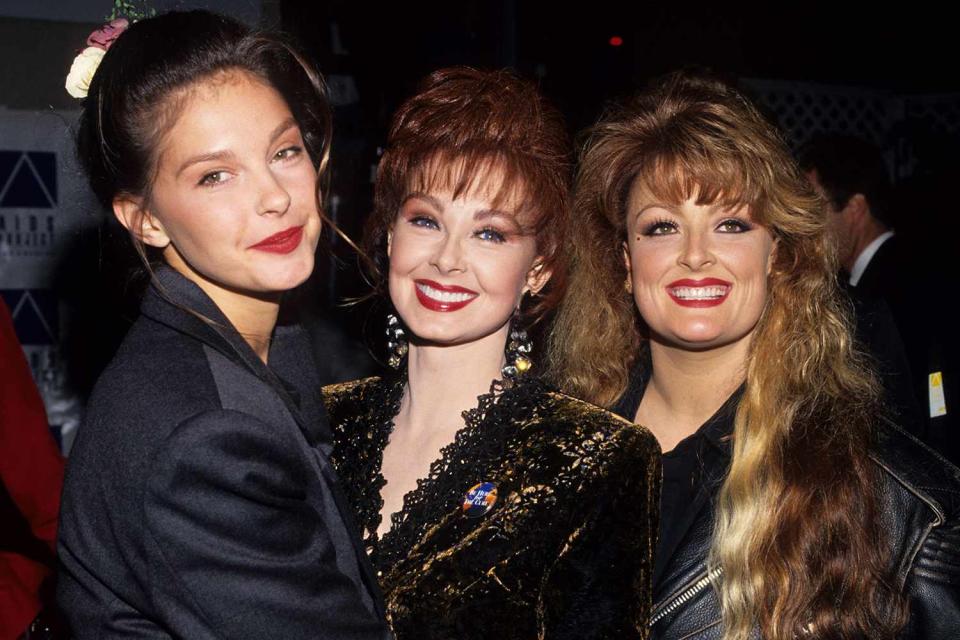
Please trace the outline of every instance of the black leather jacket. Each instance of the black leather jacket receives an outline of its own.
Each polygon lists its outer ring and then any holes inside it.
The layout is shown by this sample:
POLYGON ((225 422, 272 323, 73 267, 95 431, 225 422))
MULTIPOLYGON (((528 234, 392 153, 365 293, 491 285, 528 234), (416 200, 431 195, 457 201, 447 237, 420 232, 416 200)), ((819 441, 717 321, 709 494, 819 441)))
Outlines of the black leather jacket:
MULTIPOLYGON (((891 422, 884 419, 878 427, 876 446, 871 457, 879 468, 882 529, 887 533, 890 546, 889 565, 909 600, 910 620, 899 637, 905 640, 923 639, 942 640, 960 638, 960 470, 891 422)), ((723 578, 719 572, 708 575, 706 564, 714 522, 713 506, 722 478, 715 475, 706 477, 690 510, 690 521, 684 535, 659 548, 655 574, 650 638, 658 640, 695 640, 718 639, 722 636, 720 606, 714 586, 723 578)), ((732 430, 732 410, 726 420, 721 419, 707 425, 701 451, 708 465, 725 470, 730 458, 729 438, 722 437, 732 430)), ((631 404, 635 413, 643 387, 638 390, 632 383, 633 399, 624 397, 616 409, 623 415, 631 404)))

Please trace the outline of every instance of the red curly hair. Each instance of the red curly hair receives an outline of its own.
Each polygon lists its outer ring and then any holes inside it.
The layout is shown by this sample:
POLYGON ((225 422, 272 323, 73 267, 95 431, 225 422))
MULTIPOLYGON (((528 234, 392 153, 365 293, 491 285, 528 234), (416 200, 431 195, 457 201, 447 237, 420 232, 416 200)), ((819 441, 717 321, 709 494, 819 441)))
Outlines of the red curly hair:
POLYGON ((505 201, 520 203, 513 211, 523 230, 535 236, 539 258, 552 277, 526 314, 537 320, 557 305, 564 294, 568 270, 564 245, 568 226, 572 173, 572 145, 562 115, 546 102, 535 86, 507 70, 483 71, 463 66, 435 71, 424 80, 418 93, 403 103, 393 117, 386 147, 378 168, 372 216, 368 219, 364 242, 365 253, 373 258, 370 270, 375 284, 382 290, 386 259, 386 238, 404 201, 413 193, 449 189, 456 198, 497 180, 493 205, 498 207, 505 201))

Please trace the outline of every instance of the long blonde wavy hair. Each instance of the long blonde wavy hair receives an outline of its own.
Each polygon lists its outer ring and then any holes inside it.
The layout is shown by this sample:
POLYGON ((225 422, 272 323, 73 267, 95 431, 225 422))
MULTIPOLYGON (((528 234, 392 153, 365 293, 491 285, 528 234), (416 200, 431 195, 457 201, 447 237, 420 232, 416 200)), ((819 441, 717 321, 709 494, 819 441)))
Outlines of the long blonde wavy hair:
POLYGON ((590 132, 582 151, 575 200, 570 287, 556 318, 549 345, 551 376, 565 391, 609 408, 625 392, 631 368, 644 347, 644 325, 624 285, 627 273, 621 248, 626 237, 625 198, 637 179, 654 197, 678 204, 693 196, 698 204, 747 205, 754 220, 771 231, 778 244, 768 283, 768 299, 754 332, 746 365, 746 390, 735 417, 731 466, 719 493, 709 566, 723 569, 718 587, 726 640, 745 640, 756 626, 767 639, 820 638, 892 638, 905 621, 905 603, 888 576, 876 504, 874 472, 868 458, 872 428, 878 412, 877 382, 852 343, 850 314, 837 289, 835 251, 828 238, 822 204, 796 166, 776 129, 736 89, 707 78, 676 73, 607 115, 590 132))

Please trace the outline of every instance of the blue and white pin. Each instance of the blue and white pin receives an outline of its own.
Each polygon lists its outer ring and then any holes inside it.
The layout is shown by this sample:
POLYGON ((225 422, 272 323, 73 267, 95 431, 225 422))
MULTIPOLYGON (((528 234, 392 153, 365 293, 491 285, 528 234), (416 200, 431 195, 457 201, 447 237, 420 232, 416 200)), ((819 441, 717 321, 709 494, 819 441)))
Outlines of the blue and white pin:
POLYGON ((484 516, 492 510, 497 501, 497 489, 496 484, 489 482, 482 482, 473 486, 465 495, 462 507, 464 514, 470 518, 476 518, 484 516))

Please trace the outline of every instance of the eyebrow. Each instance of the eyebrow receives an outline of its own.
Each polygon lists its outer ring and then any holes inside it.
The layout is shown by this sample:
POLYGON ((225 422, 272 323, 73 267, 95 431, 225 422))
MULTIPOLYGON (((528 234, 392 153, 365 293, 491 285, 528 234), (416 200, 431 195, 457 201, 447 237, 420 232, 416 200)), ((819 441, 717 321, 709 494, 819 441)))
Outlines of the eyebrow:
POLYGON ((218 160, 223 160, 234 157, 235 155, 232 151, 222 150, 224 151, 219 151, 201 154, 193 156, 182 163, 175 175, 178 177, 187 169, 192 166, 204 162, 218 160))
MULTIPOLYGON (((506 211, 495 209, 477 209, 473 215, 473 221, 479 221, 486 220, 490 218, 498 217, 506 219, 519 229, 520 225, 516 220, 516 216, 506 211)), ((445 209, 440 200, 428 194, 420 192, 412 192, 404 199, 404 203, 414 198, 423 200, 442 213, 445 209)))
MULTIPOLYGON (((638 211, 633 214, 633 220, 637 220, 643 213, 652 208, 662 208, 676 215, 679 215, 678 211, 680 207, 677 205, 672 205, 661 202, 654 202, 641 207, 638 211)), ((732 207, 725 207, 718 203, 708 205, 711 215, 717 211, 735 210, 746 209, 746 217, 753 221, 755 221, 751 213, 748 205, 739 205, 732 207)))
POLYGON ((654 208, 660 208, 668 210, 672 213, 676 213, 677 207, 675 206, 660 202, 653 202, 642 207, 632 215, 633 220, 637 219, 648 210, 654 208))
MULTIPOLYGON (((189 158, 181 164, 175 175, 178 176, 191 166, 200 163, 210 161, 231 159, 235 157, 234 152, 227 150, 223 150, 195 155, 189 158)), ((273 144, 279 138, 290 129, 298 126, 296 121, 292 116, 283 121, 270 133, 269 138, 268 146, 273 144)))
POLYGON ((405 197, 402 204, 404 204, 413 198, 420 199, 425 201, 437 210, 442 212, 444 208, 441 202, 436 198, 428 194, 420 192, 412 192, 405 197))
POLYGON ((522 228, 515 215, 505 211, 494 209, 480 209, 475 212, 473 218, 476 221, 486 220, 492 218, 502 218, 518 231, 522 228))
POLYGON ((269 143, 272 144, 286 132, 290 129, 298 126, 297 121, 291 116, 280 123, 271 133, 269 139, 269 143))

